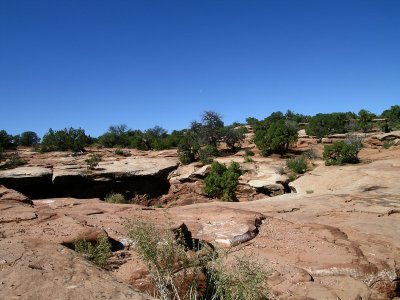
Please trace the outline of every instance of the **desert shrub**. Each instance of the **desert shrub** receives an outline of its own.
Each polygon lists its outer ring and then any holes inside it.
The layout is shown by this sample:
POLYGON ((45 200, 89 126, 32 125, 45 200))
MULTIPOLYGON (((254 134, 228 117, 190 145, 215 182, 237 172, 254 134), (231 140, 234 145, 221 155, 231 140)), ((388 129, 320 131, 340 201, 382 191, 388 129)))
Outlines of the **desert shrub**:
POLYGON ((254 162, 254 161, 251 156, 244 156, 244 162, 247 163, 254 162))
POLYGON ((76 241, 74 244, 74 248, 78 253, 82 253, 86 259, 91 261, 98 266, 102 268, 106 266, 108 258, 110 258, 112 254, 111 248, 111 244, 107 236, 103 235, 104 236, 100 236, 95 244, 93 244, 90 242, 83 240, 76 241))
POLYGON ((141 258, 147 265, 158 296, 162 299, 174 300, 187 299, 193 300, 198 299, 229 300, 268 299, 268 288, 265 283, 267 272, 253 257, 235 256, 232 264, 226 264, 228 253, 213 249, 205 244, 201 244, 188 255, 189 248, 180 231, 173 231, 170 225, 160 231, 156 229, 155 225, 145 220, 129 220, 126 225, 128 231, 128 235, 133 241, 136 250, 141 258), (202 274, 206 275, 204 284, 200 285, 200 278, 204 278, 202 274))
POLYGON ((391 108, 384 111, 383 112, 381 115, 382 118, 386 118, 387 122, 385 130, 385 132, 392 130, 400 129, 400 105, 393 105, 395 106, 391 106, 391 108))
POLYGON ((235 201, 236 199, 235 191, 238 184, 238 180, 241 174, 240 165, 236 162, 231 162, 230 166, 226 168, 225 164, 221 164, 215 161, 212 164, 212 169, 209 175, 205 178, 204 183, 204 191, 207 196, 214 198, 219 198, 225 201, 235 201))
POLYGON ((254 128, 254 142, 261 151, 264 156, 268 156, 272 153, 277 153, 282 155, 287 152, 290 145, 297 141, 298 135, 298 129, 297 124, 293 121, 285 119, 284 115, 280 112, 274 112, 267 118, 259 122, 254 128))
POLYGON ((180 162, 183 164, 188 164, 196 160, 198 157, 200 146, 196 137, 192 132, 188 131, 184 134, 184 135, 182 139, 180 141, 178 147, 178 151, 180 162))
POLYGON ((89 156, 91 157, 85 160, 85 161, 87 165, 87 169, 90 170, 94 170, 98 165, 102 158, 100 157, 102 156, 96 153, 89 156))
POLYGON ((240 148, 241 144, 244 140, 246 127, 235 128, 231 127, 226 127, 223 131, 223 139, 225 142, 230 151, 234 152, 235 151, 239 148, 240 148))
POLYGON ((307 170, 307 162, 306 158, 302 157, 294 157, 296 158, 291 158, 286 161, 286 164, 289 169, 298 174, 302 174, 306 172, 307 170))
POLYGON ((44 135, 41 146, 41 152, 60 151, 65 151, 70 150, 75 152, 84 151, 84 147, 89 146, 91 139, 86 135, 84 130, 80 128, 76 129, 72 128, 62 130, 54 131, 50 128, 48 132, 44 135))
POLYGON ((0 147, 0 160, 1 162, 4 158, 4 152, 3 148, 0 147))
POLYGON ((360 130, 365 133, 372 129, 373 126, 372 121, 375 117, 376 119, 376 115, 364 109, 361 109, 358 114, 357 126, 359 130, 360 130))
POLYGON ((349 112, 345 113, 338 113, 322 114, 318 114, 310 118, 308 126, 306 128, 306 132, 308 135, 315 136, 319 138, 332 134, 345 133, 349 131, 349 125, 352 120, 356 119, 356 114, 349 112))
POLYGON ((336 142, 331 145, 325 145, 323 155, 323 157, 327 166, 332 165, 339 165, 349 163, 358 163, 359 161, 358 156, 357 156, 362 146, 361 142, 358 140, 347 140, 343 141, 336 142))
MULTIPOLYGON (((27 161, 22 159, 17 152, 14 152, 9 155, 6 161, 1 167, 3 169, 10 169, 14 168, 27 164, 27 161)), ((0 156, 2 155, 0 152, 0 156)), ((4 155, 3 160, 5 157, 4 155)))
POLYGON ((268 299, 269 294, 269 290, 265 282, 266 275, 268 273, 262 265, 258 262, 254 256, 243 256, 235 256, 233 262, 227 264, 225 260, 221 258, 216 259, 210 262, 208 266, 208 270, 214 287, 213 295, 212 299, 227 300, 242 300, 253 299, 255 300, 268 299))
POLYGON ((254 152, 248 149, 245 149, 245 156, 253 156, 256 154, 254 152))
POLYGON ((208 145, 203 148, 199 150, 199 157, 200 161, 204 164, 208 164, 212 163, 213 159, 213 157, 218 156, 218 150, 215 146, 211 145, 208 145))
POLYGON ((119 124, 121 125, 113 125, 109 127, 107 132, 102 135, 98 138, 98 143, 102 145, 104 147, 111 148, 115 146, 116 145, 120 145, 123 147, 127 147, 130 143, 128 129, 127 125, 123 124, 119 124))
POLYGON ((311 149, 308 150, 303 153, 303 156, 306 158, 311 160, 312 159, 316 159, 321 157, 318 154, 316 150, 311 148, 311 149))
POLYGON ((384 149, 388 149, 393 146, 394 146, 395 142, 392 140, 385 140, 382 145, 382 146, 384 149))
POLYGON ((106 196, 104 200, 109 203, 121 204, 125 204, 129 203, 123 195, 119 193, 110 193, 110 194, 106 196))
POLYGON ((279 165, 281 166, 276 167, 275 172, 277 174, 282 175, 286 173, 285 169, 283 165, 279 165))
POLYGON ((5 130, 0 130, 0 148, 4 149, 10 149, 15 148, 15 144, 13 142, 13 136, 8 134, 5 130))
POLYGON ((29 147, 37 145, 40 141, 40 139, 36 133, 32 131, 25 131, 27 132, 24 132, 20 135, 19 136, 18 141, 18 145, 23 146, 29 147))
MULTIPOLYGON (((127 222, 128 235, 134 242, 135 248, 141 258, 146 264, 149 270, 151 278, 158 293, 158 297, 162 299, 180 299, 180 292, 178 287, 185 283, 191 282, 189 286, 193 284, 197 281, 195 269, 189 274, 188 269, 190 266, 195 267, 198 263, 194 256, 191 260, 186 254, 185 245, 177 240, 171 228, 167 228, 163 237, 152 223, 142 220, 136 220, 127 222), (176 271, 177 263, 184 268, 183 276, 179 276, 176 271)), ((192 293, 190 287, 187 292, 192 293)), ((187 294, 183 299, 187 299, 187 294)))
POLYGON ((118 148, 113 152, 117 155, 124 156, 124 151, 122 149, 118 148))

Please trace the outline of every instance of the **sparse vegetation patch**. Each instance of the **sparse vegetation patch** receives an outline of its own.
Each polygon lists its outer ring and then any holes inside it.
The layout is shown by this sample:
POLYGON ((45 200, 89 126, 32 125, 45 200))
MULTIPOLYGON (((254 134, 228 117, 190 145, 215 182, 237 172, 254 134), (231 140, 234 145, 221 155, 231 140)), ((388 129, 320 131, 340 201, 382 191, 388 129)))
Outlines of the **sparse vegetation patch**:
POLYGON ((108 258, 110 258, 112 254, 111 248, 111 244, 107 236, 103 235, 104 236, 100 236, 95 244, 93 244, 90 242, 83 240, 76 241, 74 244, 74 248, 78 253, 82 253, 85 258, 91 261, 98 266, 103 268, 106 266, 108 258))

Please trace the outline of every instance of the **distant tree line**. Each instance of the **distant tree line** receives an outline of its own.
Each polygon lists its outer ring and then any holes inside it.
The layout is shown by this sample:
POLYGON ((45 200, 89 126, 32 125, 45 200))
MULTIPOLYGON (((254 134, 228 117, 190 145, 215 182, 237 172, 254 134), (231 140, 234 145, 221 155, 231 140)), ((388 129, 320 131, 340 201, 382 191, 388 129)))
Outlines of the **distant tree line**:
MULTIPOLYGON (((15 136, 9 134, 4 130, 0 130, 0 160, 3 156, 3 151, 7 149, 15 149, 19 146, 36 147, 42 152, 55 151, 84 151, 84 148, 93 145, 110 148, 133 148, 141 150, 159 150, 177 148, 182 162, 189 163, 198 160, 208 163, 212 161, 212 157, 220 155, 222 143, 225 151, 234 152, 240 149, 247 129, 244 125, 236 122, 226 127, 223 121, 221 115, 213 111, 205 111, 202 115, 200 121, 192 121, 187 129, 175 130, 170 133, 164 128, 157 126, 143 131, 129 129, 125 124, 110 126, 107 132, 96 138, 91 137, 85 133, 84 129, 66 128, 62 130, 54 130, 50 128, 41 140, 35 132, 27 131, 15 136)), ((378 116, 362 108, 357 114, 350 112, 341 112, 325 114, 318 114, 314 116, 300 115, 289 110, 284 114, 280 112, 275 112, 261 121, 251 116, 245 120, 247 124, 253 127, 254 133, 254 142, 264 155, 275 153, 283 155, 298 138, 297 134, 300 126, 306 124, 305 130, 308 135, 320 138, 333 134, 353 132, 358 131, 367 132, 373 128, 373 119, 381 118, 386 120, 379 123, 382 131, 400 130, 400 106, 395 104, 378 116)))

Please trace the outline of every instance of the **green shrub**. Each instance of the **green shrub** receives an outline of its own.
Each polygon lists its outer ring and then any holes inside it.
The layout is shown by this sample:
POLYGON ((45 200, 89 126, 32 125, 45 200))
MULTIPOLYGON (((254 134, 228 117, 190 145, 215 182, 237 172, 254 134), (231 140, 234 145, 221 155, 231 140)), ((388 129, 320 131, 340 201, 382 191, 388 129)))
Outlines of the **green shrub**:
POLYGON ((298 128, 296 123, 292 121, 285 120, 281 112, 273 113, 273 114, 259 123, 254 129, 254 142, 261 151, 263 156, 267 156, 273 153, 277 153, 281 155, 287 152, 290 145, 297 141, 298 135, 298 128))
POLYGON ((395 142, 392 140, 387 140, 383 142, 382 146, 384 149, 388 149, 393 146, 394 146, 395 142))
POLYGON ((87 165, 87 169, 90 170, 94 170, 98 165, 102 158, 100 157, 102 156, 96 153, 94 154, 92 154, 90 158, 86 159, 85 161, 87 165))
POLYGON ((213 160, 213 157, 218 156, 218 150, 215 146, 211 145, 208 145, 203 148, 199 150, 199 155, 200 161, 204 164, 211 164, 213 160))
POLYGON ((307 135, 315 136, 319 138, 332 134, 345 133, 349 131, 349 126, 352 120, 356 119, 357 116, 354 113, 348 112, 346 113, 334 113, 324 114, 320 113, 314 116, 309 119, 309 123, 306 128, 307 135))
POLYGON ((294 157, 296 158, 291 158, 286 161, 286 164, 288 168, 297 174, 302 174, 306 172, 307 170, 307 160, 303 157, 294 157))
POLYGON ((235 201, 236 199, 235 191, 239 181, 238 180, 241 174, 240 165, 236 162, 232 162, 228 168, 223 164, 214 161, 212 164, 212 169, 209 175, 205 178, 204 183, 204 191, 207 196, 214 198, 219 198, 225 201, 235 201))
POLYGON ((0 148, 4 149, 11 149, 15 148, 15 144, 13 142, 13 136, 8 134, 5 130, 0 130, 0 148))
MULTIPOLYGON (((15 153, 10 154, 6 161, 1 167, 3 169, 11 169, 27 164, 27 161, 22 159, 17 152, 13 152, 15 153)), ((0 152, 0 158, 2 154, 0 152)))
POLYGON ((130 202, 121 194, 119 193, 111 193, 105 197, 105 201, 109 203, 122 204, 126 204, 130 202))
POLYGON ((180 162, 183 164, 189 164, 197 159, 200 148, 200 145, 196 137, 192 132, 189 131, 185 133, 183 137, 180 141, 178 147, 178 151, 180 162))
MULTIPOLYGON (((186 255, 185 245, 177 240, 173 232, 170 227, 165 230, 165 236, 162 236, 153 223, 143 220, 128 221, 126 225, 128 231, 128 235, 133 241, 138 254, 148 267, 151 278, 158 293, 158 297, 162 299, 180 299, 178 287, 190 281, 193 285, 197 280, 196 273, 189 274, 187 269, 189 266, 196 267, 197 263, 195 256, 192 260, 186 255), (178 262, 185 270, 182 277, 178 276, 176 270, 178 262)), ((186 294, 184 299, 188 299, 186 294)))
POLYGON ((79 253, 83 253, 84 257, 96 264, 98 266, 102 268, 106 266, 108 258, 110 258, 112 254, 111 248, 111 244, 107 236, 104 235, 99 237, 95 245, 87 241, 83 240, 76 241, 74 244, 74 249, 79 253))
POLYGON ((84 147, 88 146, 90 143, 90 138, 86 135, 84 130, 80 128, 78 129, 71 128, 62 130, 54 131, 50 128, 48 132, 44 135, 41 146, 41 152, 60 151, 65 151, 70 150, 75 152, 84 151, 84 147))
POLYGON ((277 174, 282 175, 286 173, 285 169, 283 165, 279 165, 281 166, 276 167, 275 172, 277 174))
POLYGON ((248 149, 245 149, 245 156, 253 156, 256 154, 254 152, 248 149))
POLYGON ((40 139, 36 133, 32 131, 26 131, 21 134, 18 139, 18 145, 23 146, 29 147, 37 145, 40 141, 40 139))
POLYGON ((251 156, 244 156, 244 162, 247 163, 254 162, 254 161, 251 156))
POLYGON ((117 155, 124 156, 125 154, 123 150, 119 148, 117 149, 113 152, 117 155))
POLYGON ((157 292, 156 296, 162 299, 183 299, 194 300, 198 299, 229 300, 268 299, 268 288, 265 283, 267 272, 253 257, 235 256, 232 264, 226 264, 228 253, 220 251, 210 247, 206 244, 202 243, 187 252, 190 248, 185 241, 180 230, 173 231, 170 225, 159 232, 154 225, 146 220, 139 220, 127 221, 128 235, 133 241, 138 254, 148 267, 150 275, 157 292), (205 282, 200 284, 201 279, 205 277, 205 282))
POLYGON ((357 156, 362 146, 361 142, 357 140, 348 140, 336 142, 331 145, 325 145, 323 155, 323 157, 327 166, 332 165, 339 165, 349 163, 353 164, 359 162, 358 156, 357 156))
POLYGON ((267 272, 263 266, 258 262, 255 257, 242 255, 243 256, 235 256, 234 262, 227 264, 225 259, 219 258, 210 262, 208 268, 209 273, 211 276, 211 281, 214 286, 214 294, 212 299, 229 300, 244 300, 253 299, 255 300, 268 299, 269 294, 269 290, 265 282, 267 272))

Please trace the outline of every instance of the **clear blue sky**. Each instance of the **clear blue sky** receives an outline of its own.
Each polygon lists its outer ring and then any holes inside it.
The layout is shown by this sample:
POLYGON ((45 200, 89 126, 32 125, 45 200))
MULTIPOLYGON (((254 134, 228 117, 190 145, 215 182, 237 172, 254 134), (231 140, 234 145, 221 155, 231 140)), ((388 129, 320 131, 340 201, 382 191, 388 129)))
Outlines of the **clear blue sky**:
POLYGON ((15 135, 30 129, 42 135, 50 128, 83 127, 89 135, 97 136, 106 131, 109 125, 125 123, 132 129, 145 129, 159 125, 169 130, 186 128, 192 120, 198 120, 204 110, 214 110, 223 115, 226 124, 244 120, 249 116, 264 118, 274 111, 291 109, 298 113, 313 114, 318 112, 355 111, 364 108, 376 113, 400 102, 400 0, 355 1, 301 0, 251 1, 133 0, 129 1, 69 0, 34 1, 0 0, 0 127, 15 135))

